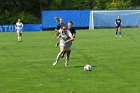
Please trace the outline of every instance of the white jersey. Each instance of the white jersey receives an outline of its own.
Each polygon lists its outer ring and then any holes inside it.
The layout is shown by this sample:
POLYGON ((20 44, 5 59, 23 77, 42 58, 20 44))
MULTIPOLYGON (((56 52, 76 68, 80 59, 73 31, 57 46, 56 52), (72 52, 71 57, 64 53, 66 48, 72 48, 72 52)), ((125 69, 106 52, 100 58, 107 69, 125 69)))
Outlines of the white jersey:
POLYGON ((67 29, 65 34, 61 29, 59 29, 59 33, 60 41, 60 45, 64 45, 65 46, 65 50, 71 50, 71 42, 64 43, 68 40, 69 40, 72 35, 70 31, 68 30, 67 29))
POLYGON ((22 31, 23 25, 23 23, 21 22, 17 22, 15 26, 16 30, 18 31, 22 31))
POLYGON ((68 30, 67 29, 65 34, 60 28, 59 31, 60 42, 64 42, 68 40, 69 40, 72 35, 70 31, 68 30))

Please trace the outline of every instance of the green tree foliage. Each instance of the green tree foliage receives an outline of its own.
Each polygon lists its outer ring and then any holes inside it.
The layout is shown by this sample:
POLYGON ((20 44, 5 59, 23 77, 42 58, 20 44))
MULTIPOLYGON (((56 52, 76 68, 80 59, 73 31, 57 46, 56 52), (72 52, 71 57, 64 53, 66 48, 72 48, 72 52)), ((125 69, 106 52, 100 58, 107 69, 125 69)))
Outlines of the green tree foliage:
POLYGON ((0 2, 2 2, 4 3, 0 3, 0 15, 1 13, 0 19, 0 21, 1 19, 0 24, 8 24, 15 23, 17 20, 19 18, 23 20, 24 20, 25 23, 38 23, 42 22, 40 20, 40 2, 37 1, 39 0, 25 0, 27 1, 23 0, 0 0, 0 2))
POLYGON ((30 23, 28 24, 39 23, 40 21, 40 19, 39 19, 35 16, 28 13, 22 12, 19 13, 15 16, 14 17, 10 17, 9 20, 11 23, 14 23, 18 21, 16 20, 20 18, 21 19, 23 23, 28 23, 26 24, 30 23))
POLYGON ((131 0, 132 9, 133 7, 135 10, 136 7, 140 7, 140 0, 131 0))
POLYGON ((128 9, 134 9, 140 6, 140 0, 0 0, 0 24, 6 24, 15 23, 17 20, 19 18, 23 20, 23 22, 28 23, 41 23, 41 11, 44 10, 83 10, 87 9, 94 10, 107 10, 115 9, 113 10, 128 9))
POLYGON ((114 0, 111 2, 106 3, 106 9, 120 9, 118 10, 123 9, 129 9, 129 8, 131 5, 131 0, 114 0))

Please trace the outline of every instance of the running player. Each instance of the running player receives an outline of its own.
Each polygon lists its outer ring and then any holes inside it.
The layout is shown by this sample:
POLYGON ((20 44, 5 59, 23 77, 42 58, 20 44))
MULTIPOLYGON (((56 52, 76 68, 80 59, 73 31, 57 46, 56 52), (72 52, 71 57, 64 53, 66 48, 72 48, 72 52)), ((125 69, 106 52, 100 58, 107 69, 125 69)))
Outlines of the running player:
POLYGON ((59 30, 62 26, 63 25, 65 25, 63 22, 62 18, 56 18, 55 16, 55 20, 59 22, 59 23, 56 28, 55 30, 59 30))
MULTIPOLYGON (((72 27, 73 23, 74 22, 70 21, 68 23, 68 29, 71 33, 73 37, 74 38, 75 38, 76 32, 76 30, 72 27)), ((61 58, 63 58, 66 52, 65 50, 61 56, 61 58)), ((72 40, 71 43, 72 45, 72 40)), ((71 52, 71 51, 70 50, 70 52, 71 52)))
POLYGON ((71 45, 71 41, 75 40, 74 39, 70 31, 65 28, 67 27, 63 25, 61 28, 61 29, 58 30, 60 41, 59 48, 60 46, 60 51, 57 56, 56 59, 56 60, 53 64, 54 67, 58 62, 63 52, 66 51, 66 56, 67 54, 66 58, 65 67, 68 67, 68 64, 70 55, 71 45))
MULTIPOLYGON (((59 23, 55 29, 56 35, 55 34, 56 37, 59 36, 58 31, 62 26, 63 25, 65 25, 62 20, 62 18, 59 18, 55 17, 55 20, 59 22, 59 23)), ((57 46, 55 47, 59 46, 59 42, 57 42, 55 46, 57 46)))
POLYGON ((116 26, 116 38, 118 35, 119 32, 119 37, 121 37, 121 21, 120 16, 118 16, 115 22, 116 26))
POLYGON ((22 37, 22 32, 23 24, 19 18, 18 21, 15 26, 17 33, 19 43, 20 41, 21 43, 22 37))

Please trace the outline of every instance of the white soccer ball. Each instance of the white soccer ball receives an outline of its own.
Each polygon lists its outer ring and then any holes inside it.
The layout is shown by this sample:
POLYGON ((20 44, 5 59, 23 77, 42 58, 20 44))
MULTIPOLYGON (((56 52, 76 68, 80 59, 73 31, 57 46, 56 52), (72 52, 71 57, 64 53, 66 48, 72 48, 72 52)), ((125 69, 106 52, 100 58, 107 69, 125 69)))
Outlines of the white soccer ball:
POLYGON ((88 64, 84 66, 84 71, 91 71, 92 67, 92 66, 88 64))

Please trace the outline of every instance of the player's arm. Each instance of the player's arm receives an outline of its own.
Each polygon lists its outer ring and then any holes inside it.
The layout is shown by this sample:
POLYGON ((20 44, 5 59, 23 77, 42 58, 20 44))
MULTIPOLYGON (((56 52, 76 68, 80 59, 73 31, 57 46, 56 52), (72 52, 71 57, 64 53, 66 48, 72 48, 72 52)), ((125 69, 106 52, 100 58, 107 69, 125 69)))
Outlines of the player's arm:
POLYGON ((70 39, 65 42, 74 41, 75 38, 73 37, 70 31, 68 31, 68 36, 69 34, 70 39))
POLYGON ((56 32, 55 35, 56 38, 60 38, 60 36, 59 32, 56 32))
POLYGON ((24 26, 22 22, 22 24, 22 29, 24 26))
POLYGON ((74 28, 73 38, 75 38, 76 34, 76 32, 74 28))
POLYGON ((16 23, 15 28, 17 31, 17 25, 16 23))
POLYGON ((70 37, 70 41, 74 41, 75 38, 72 36, 70 37))
POLYGON ((117 25, 118 27, 117 23, 117 19, 115 22, 116 27, 117 25))
POLYGON ((75 38, 75 34, 71 35, 74 37, 72 38, 75 38))
POLYGON ((116 19, 115 21, 115 26, 116 24, 116 19))
POLYGON ((60 36, 59 29, 58 31, 56 27, 55 32, 55 36, 56 38, 60 38, 60 36))
POLYGON ((55 28, 55 31, 56 33, 59 32, 57 28, 55 28))
POLYGON ((70 39, 66 41, 66 43, 70 41, 74 41, 75 38, 72 36, 70 36, 70 39))
POLYGON ((122 22, 120 18, 120 23, 122 26, 122 22))
POLYGON ((66 43, 70 41, 74 41, 74 39, 72 35, 69 40, 66 41, 66 43))

